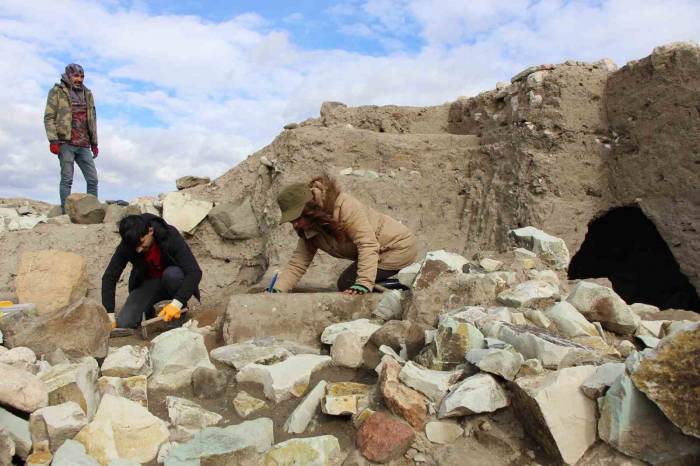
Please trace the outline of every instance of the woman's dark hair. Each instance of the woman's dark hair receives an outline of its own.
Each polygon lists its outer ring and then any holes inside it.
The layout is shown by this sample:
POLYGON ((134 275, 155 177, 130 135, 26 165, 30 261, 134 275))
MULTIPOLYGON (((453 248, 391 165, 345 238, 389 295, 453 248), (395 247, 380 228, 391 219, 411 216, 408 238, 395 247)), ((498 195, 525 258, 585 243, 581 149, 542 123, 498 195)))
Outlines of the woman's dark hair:
POLYGON ((119 233, 124 243, 131 248, 136 249, 140 244, 141 238, 148 234, 149 230, 149 224, 139 215, 130 215, 123 218, 119 223, 119 233))

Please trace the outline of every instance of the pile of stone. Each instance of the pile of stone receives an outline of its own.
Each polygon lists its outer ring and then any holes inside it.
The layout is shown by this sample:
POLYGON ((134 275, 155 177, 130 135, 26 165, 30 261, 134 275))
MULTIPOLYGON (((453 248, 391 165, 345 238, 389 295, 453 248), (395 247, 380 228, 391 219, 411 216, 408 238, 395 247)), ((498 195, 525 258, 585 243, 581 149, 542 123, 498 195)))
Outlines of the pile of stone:
MULTIPOLYGON (((429 251, 424 260, 399 272, 399 278, 411 292, 385 292, 371 316, 328 324, 320 335, 320 346, 311 349, 272 339, 255 339, 214 349, 211 358, 237 369, 236 381, 260 383, 270 404, 303 397, 283 427, 288 434, 306 435, 322 416, 345 416, 356 429, 356 449, 366 460, 384 463, 406 457, 418 462, 427 461, 419 445, 422 438, 436 445, 450 444, 463 435, 472 418, 510 408, 544 453, 557 463, 575 464, 600 440, 629 457, 656 464, 697 459, 700 454, 697 395, 693 395, 698 375, 688 375, 687 368, 698 364, 700 323, 649 318, 660 310, 647 305, 625 303, 611 288, 594 281, 568 282, 560 272, 568 267, 569 253, 563 240, 531 227, 511 231, 515 249, 501 260, 477 256, 472 260, 444 251, 429 251), (310 387, 311 375, 329 365, 354 369, 375 369, 378 378, 374 384, 322 380, 310 387)), ((226 335, 238 335, 233 318, 227 324, 226 335)), ((256 404, 244 396, 240 401, 254 411, 256 404)), ((250 303, 229 308, 241 310, 250 303)))
POLYGON ((46 223, 48 219, 47 215, 42 213, 37 212, 29 206, 13 207, 0 206, 0 234, 6 231, 14 231, 31 229, 39 223, 46 223))

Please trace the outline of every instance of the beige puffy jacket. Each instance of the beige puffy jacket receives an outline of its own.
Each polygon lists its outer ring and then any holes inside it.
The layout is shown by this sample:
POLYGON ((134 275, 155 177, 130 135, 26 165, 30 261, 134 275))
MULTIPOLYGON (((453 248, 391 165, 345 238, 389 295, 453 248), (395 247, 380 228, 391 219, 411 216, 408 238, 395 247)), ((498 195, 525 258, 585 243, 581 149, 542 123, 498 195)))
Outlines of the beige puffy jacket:
POLYGON ((339 242, 331 235, 321 232, 310 238, 300 238, 295 251, 280 275, 276 288, 282 291, 291 291, 308 268, 319 248, 332 256, 357 261, 358 267, 356 283, 364 286, 370 290, 373 289, 378 268, 385 270, 398 270, 414 262, 418 253, 416 238, 408 228, 396 220, 365 205, 350 195, 341 192, 329 194, 334 198, 333 218, 343 226, 345 239, 339 242))

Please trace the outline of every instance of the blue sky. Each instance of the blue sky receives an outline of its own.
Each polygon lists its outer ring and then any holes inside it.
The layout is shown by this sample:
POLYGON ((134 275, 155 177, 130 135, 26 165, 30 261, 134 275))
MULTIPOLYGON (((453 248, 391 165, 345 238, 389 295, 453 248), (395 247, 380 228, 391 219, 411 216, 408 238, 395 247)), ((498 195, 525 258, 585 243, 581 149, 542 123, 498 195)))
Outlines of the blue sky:
MULTIPOLYGON (((284 124, 317 116, 322 101, 333 100, 352 105, 435 105, 490 89, 531 64, 563 62, 568 59, 592 61, 610 57, 619 64, 649 55, 655 46, 679 40, 700 40, 700 2, 696 0, 348 0, 340 2, 298 1, 31 0, 3 0, 0 4, 0 52, 13 79, 0 88, 4 108, 0 115, 0 170, 3 174, 2 197, 24 196, 56 203, 58 196, 58 161, 49 153, 42 120, 46 94, 69 61, 81 63, 97 102, 100 155, 97 161, 102 199, 126 199, 173 190, 175 178, 187 174, 217 177, 277 136, 284 124)), ((85 190, 82 176, 77 172, 73 190, 85 190)))

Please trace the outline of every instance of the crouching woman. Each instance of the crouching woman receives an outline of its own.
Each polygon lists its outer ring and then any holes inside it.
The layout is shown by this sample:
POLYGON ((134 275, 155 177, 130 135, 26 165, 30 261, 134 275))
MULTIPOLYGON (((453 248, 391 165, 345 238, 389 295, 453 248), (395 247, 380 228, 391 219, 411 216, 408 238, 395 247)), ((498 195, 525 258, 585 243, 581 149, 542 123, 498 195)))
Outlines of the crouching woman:
POLYGON ((415 261, 417 254, 416 237, 410 230, 398 221, 367 206, 341 190, 336 181, 326 175, 315 178, 308 183, 295 183, 284 188, 277 198, 282 215, 281 223, 291 222, 299 237, 296 249, 281 273, 273 291, 284 292, 291 291, 308 268, 319 249, 335 257, 355 261, 340 276, 337 282, 337 288, 347 294, 363 294, 372 291, 376 282, 384 280, 394 275, 401 269, 415 261))

